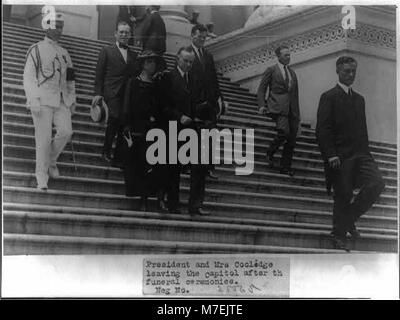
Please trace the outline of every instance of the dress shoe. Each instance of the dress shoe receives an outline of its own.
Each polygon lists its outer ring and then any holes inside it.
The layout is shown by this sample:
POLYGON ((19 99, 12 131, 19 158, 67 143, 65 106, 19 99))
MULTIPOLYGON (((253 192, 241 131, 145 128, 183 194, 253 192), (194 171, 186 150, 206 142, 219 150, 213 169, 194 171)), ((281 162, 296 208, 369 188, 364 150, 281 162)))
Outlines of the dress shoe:
POLYGON ((268 153, 267 152, 266 160, 267 164, 270 168, 274 168, 273 155, 268 153))
POLYGON ((208 176, 210 179, 217 180, 219 179, 218 175, 216 175, 214 171, 209 171, 208 174, 208 176))
POLYGON ((60 174, 58 169, 56 165, 51 165, 53 166, 50 166, 48 171, 49 173, 49 177, 54 178, 54 179, 59 178, 60 174))
POLYGON ((202 210, 201 208, 196 208, 198 209, 191 209, 189 210, 189 214, 193 215, 197 215, 206 216, 210 215, 210 213, 202 210))
POLYGON ((163 200, 161 200, 157 202, 157 207, 159 212, 165 212, 169 211, 166 204, 163 200))
POLYGON ((355 225, 354 225, 348 230, 348 234, 349 233, 351 238, 353 239, 357 239, 361 237, 361 235, 359 231, 357 229, 355 225))
POLYGON ((284 174, 290 176, 294 176, 295 172, 292 168, 281 168, 280 170, 280 174, 284 174))
POLYGON ((38 190, 47 191, 48 189, 48 188, 47 184, 38 184, 37 187, 38 190))
POLYGON ((343 237, 333 234, 331 234, 333 243, 335 249, 346 250, 344 251, 350 252, 350 250, 347 245, 345 239, 345 237, 343 237))

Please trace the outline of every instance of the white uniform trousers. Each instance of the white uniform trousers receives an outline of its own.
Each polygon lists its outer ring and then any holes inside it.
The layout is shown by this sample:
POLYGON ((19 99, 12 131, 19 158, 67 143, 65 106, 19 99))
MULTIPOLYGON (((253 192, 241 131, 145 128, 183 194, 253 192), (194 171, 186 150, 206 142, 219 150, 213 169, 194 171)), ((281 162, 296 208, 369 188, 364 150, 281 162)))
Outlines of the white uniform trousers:
POLYGON ((39 116, 32 114, 35 131, 36 155, 36 177, 38 185, 47 185, 49 175, 48 171, 50 166, 54 166, 60 154, 72 136, 72 125, 70 109, 62 102, 59 107, 41 106, 39 116), (52 138, 52 127, 53 123, 56 131, 54 138, 52 138))

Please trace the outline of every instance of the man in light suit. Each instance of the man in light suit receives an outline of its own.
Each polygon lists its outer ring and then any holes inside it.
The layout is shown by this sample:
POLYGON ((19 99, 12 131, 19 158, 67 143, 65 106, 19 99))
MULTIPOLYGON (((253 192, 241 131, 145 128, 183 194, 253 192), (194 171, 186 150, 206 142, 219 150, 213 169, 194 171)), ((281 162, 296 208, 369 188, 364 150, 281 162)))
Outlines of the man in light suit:
POLYGON ((356 227, 354 222, 369 209, 378 198, 383 189, 385 184, 380 171, 370 152, 365 112, 365 99, 351 88, 355 78, 357 65, 355 58, 347 56, 339 57, 336 63, 336 70, 339 80, 336 86, 322 94, 320 99, 317 116, 316 136, 325 164, 325 169, 327 180, 327 186, 329 194, 332 185, 334 190, 333 222, 332 237, 336 248, 348 250, 346 239, 347 232, 353 239, 361 236, 356 227), (353 190, 360 187, 360 192, 354 197, 353 190))
POLYGON ((275 52, 278 58, 278 63, 270 67, 268 67, 263 76, 257 92, 259 111, 262 114, 269 114, 276 123, 277 134, 271 143, 267 152, 267 162, 273 168, 273 158, 274 154, 283 143, 284 145, 280 165, 280 173, 293 176, 295 171, 291 168, 292 160, 300 118, 299 107, 298 84, 296 74, 288 65, 290 62, 290 52, 288 48, 284 46, 279 46, 275 52), (268 88, 269 90, 267 103, 265 106, 265 95, 268 88))
POLYGON ((135 75, 136 71, 136 53, 129 49, 128 42, 131 36, 131 29, 127 22, 119 21, 115 35, 116 42, 112 45, 103 47, 100 52, 96 68, 95 83, 95 96, 92 102, 97 105, 103 98, 109 108, 109 119, 107 125, 102 156, 109 163, 114 157, 113 162, 115 166, 119 166, 120 158, 119 151, 122 141, 122 129, 120 123, 120 113, 123 103, 124 91, 126 83, 129 77, 135 75), (114 138, 118 134, 116 150, 113 158, 111 152, 114 138))
POLYGON ((45 24, 46 34, 44 39, 30 47, 26 56, 23 78, 23 83, 27 101, 27 106, 31 112, 35 129, 36 159, 36 169, 37 189, 46 190, 49 177, 56 178, 60 175, 56 163, 57 159, 72 135, 72 127, 71 116, 74 112, 76 103, 76 97, 73 65, 67 50, 61 47, 58 42, 62 34, 64 23, 64 19, 60 13, 56 13, 54 19, 45 24), (53 124, 56 130, 55 136, 52 140, 52 128, 53 124))

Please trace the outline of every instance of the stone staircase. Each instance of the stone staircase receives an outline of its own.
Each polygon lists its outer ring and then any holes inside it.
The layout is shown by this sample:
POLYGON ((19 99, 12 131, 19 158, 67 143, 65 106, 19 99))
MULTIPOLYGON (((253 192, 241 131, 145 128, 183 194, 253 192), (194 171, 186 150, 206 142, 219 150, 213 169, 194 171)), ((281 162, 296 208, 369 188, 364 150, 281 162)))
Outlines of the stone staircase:
MULTIPOLYGON (((219 181, 207 181, 205 209, 213 213, 207 217, 193 217, 186 214, 178 215, 136 211, 139 201, 125 198, 122 171, 106 166, 100 157, 105 127, 94 123, 89 118, 89 108, 93 93, 94 70, 99 49, 107 43, 64 35, 61 42, 70 53, 76 70, 77 112, 73 117, 74 145, 77 164, 73 164, 70 144, 59 158, 60 179, 49 181, 49 191, 37 191, 34 173, 35 155, 32 119, 26 107, 22 79, 25 54, 29 46, 43 38, 43 30, 3 22, 3 201, 4 251, 5 255, 24 254, 91 254, 176 253, 337 253, 330 240, 331 214, 332 200, 326 195, 322 161, 315 140, 314 132, 308 125, 302 125, 302 133, 297 145, 294 158, 295 177, 282 176, 267 168, 264 159, 267 146, 274 134, 274 122, 258 114, 255 95, 219 74, 219 81, 225 98, 229 105, 229 111, 220 122, 220 128, 255 128, 254 154, 255 158, 255 172, 249 176, 235 176, 233 167, 226 165, 217 166, 219 181)), ((350 245, 353 251, 397 252, 397 146, 385 143, 371 142, 372 152, 383 173, 387 186, 379 200, 369 212, 359 220, 358 225, 363 237, 350 245)), ((189 186, 189 175, 182 175, 181 189, 183 208, 187 205, 189 186)), ((165 57, 170 67, 175 58, 168 53, 165 57)), ((156 205, 153 198, 150 206, 156 205)))

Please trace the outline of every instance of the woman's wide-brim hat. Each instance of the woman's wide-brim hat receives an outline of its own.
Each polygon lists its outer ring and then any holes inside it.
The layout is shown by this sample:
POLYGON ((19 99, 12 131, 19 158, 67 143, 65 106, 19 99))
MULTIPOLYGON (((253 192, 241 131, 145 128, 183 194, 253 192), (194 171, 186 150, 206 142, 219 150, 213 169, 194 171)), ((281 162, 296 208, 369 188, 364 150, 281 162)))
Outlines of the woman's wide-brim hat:
POLYGON ((93 121, 97 123, 107 123, 109 115, 109 110, 107 105, 104 101, 104 99, 101 99, 101 102, 95 104, 93 100, 90 112, 90 115, 93 121))
POLYGON ((138 60, 144 61, 148 59, 155 59, 158 64, 161 60, 161 56, 153 51, 149 50, 145 50, 141 52, 140 52, 137 57, 138 60))

